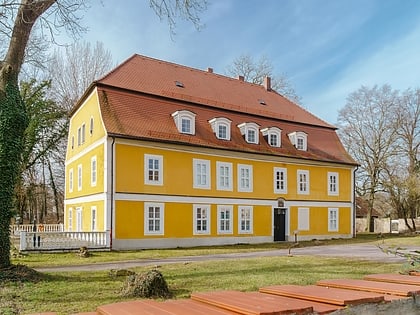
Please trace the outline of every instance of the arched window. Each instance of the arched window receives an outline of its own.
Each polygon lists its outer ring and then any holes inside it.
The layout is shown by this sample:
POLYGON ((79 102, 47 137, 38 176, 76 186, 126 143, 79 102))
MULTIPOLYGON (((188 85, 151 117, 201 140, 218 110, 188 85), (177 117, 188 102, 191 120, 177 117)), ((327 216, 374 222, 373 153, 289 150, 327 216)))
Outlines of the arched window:
POLYGON ((301 132, 299 131, 297 132, 293 132, 288 134, 289 138, 291 142, 298 150, 307 151, 307 135, 305 132, 301 132))
POLYGON ((218 139, 226 140, 230 140, 231 136, 231 120, 223 117, 217 117, 219 118, 214 118, 208 121, 211 125, 213 131, 218 139))
POLYGON ((259 142, 259 125, 255 123, 251 122, 246 122, 248 123, 243 123, 238 125, 239 130, 240 128, 241 133, 245 138, 246 142, 254 144, 258 144, 259 142))
POLYGON ((195 118, 196 114, 187 110, 181 110, 173 113, 172 116, 173 117, 178 130, 181 133, 194 135, 195 133, 195 118))
POLYGON ((270 128, 265 128, 261 130, 262 134, 266 139, 268 144, 273 147, 281 147, 281 129, 280 129, 276 127, 268 127, 270 128))

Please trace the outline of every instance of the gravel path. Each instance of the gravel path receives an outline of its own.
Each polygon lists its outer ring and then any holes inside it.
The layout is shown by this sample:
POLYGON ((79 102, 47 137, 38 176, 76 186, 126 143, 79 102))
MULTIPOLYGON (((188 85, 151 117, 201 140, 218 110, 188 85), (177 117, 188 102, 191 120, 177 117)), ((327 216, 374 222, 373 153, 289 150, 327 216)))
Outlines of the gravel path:
MULTIPOLYGON (((97 271, 115 269, 125 269, 144 266, 150 266, 167 264, 182 263, 205 261, 219 261, 237 259, 284 256, 288 255, 288 249, 280 249, 267 251, 238 253, 222 254, 195 256, 187 256, 159 259, 147 259, 91 264, 68 266, 63 266, 39 268, 34 268, 38 271, 43 272, 57 272, 80 271, 97 271)), ((290 253, 294 256, 305 256, 309 255, 313 256, 336 257, 347 257, 357 259, 363 259, 384 262, 384 263, 399 262, 404 262, 405 258, 385 254, 378 248, 376 244, 350 244, 348 245, 329 245, 298 248, 293 248, 290 253)), ((407 250, 419 250, 420 247, 414 248, 414 247, 407 250)))

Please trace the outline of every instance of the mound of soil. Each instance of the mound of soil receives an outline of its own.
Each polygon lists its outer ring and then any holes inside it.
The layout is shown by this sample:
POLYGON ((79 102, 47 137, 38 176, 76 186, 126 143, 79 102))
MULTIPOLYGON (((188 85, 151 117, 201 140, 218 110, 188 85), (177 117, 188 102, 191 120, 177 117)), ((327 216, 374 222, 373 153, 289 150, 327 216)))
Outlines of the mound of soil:
POLYGON ((4 268, 0 268, 0 283, 5 282, 37 282, 43 279, 43 275, 35 270, 24 265, 17 264, 19 265, 12 265, 8 267, 4 268))

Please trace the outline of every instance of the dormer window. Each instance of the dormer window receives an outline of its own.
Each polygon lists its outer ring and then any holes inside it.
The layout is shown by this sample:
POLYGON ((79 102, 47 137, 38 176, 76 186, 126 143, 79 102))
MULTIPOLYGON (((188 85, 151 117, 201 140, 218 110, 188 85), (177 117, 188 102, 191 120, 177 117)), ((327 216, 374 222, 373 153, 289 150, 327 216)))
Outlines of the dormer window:
POLYGON ((231 124, 231 120, 223 117, 217 117, 219 118, 214 118, 208 121, 211 125, 213 131, 218 139, 226 140, 230 140, 231 136, 231 132, 230 128, 231 124))
POLYGON ((273 147, 281 147, 281 129, 280 129, 276 127, 268 127, 270 128, 265 128, 261 130, 263 136, 266 137, 268 144, 273 147))
POLYGON ((259 138, 258 134, 260 126, 258 124, 251 122, 247 122, 249 123, 243 123, 238 125, 239 130, 240 128, 241 133, 245 138, 245 139, 248 143, 257 144, 259 143, 259 138))
POLYGON ((196 114, 187 110, 181 110, 173 113, 172 116, 173 117, 178 130, 181 133, 194 135, 195 133, 195 118, 196 114))
POLYGON ((288 135, 291 142, 298 150, 305 151, 307 150, 307 134, 304 132, 293 132, 289 134, 288 135))

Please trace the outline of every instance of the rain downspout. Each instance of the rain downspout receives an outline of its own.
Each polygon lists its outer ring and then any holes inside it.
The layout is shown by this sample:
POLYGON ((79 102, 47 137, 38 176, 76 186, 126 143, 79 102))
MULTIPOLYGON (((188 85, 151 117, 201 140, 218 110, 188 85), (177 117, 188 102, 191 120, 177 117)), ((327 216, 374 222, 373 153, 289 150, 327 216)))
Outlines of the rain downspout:
POLYGON ((353 238, 356 238, 356 212, 357 208, 356 201, 356 173, 358 169, 358 167, 357 165, 353 171, 353 238))
POLYGON ((114 207, 114 153, 115 137, 112 137, 111 152, 111 189, 110 204, 111 202, 110 209, 110 250, 112 250, 113 227, 114 207))

